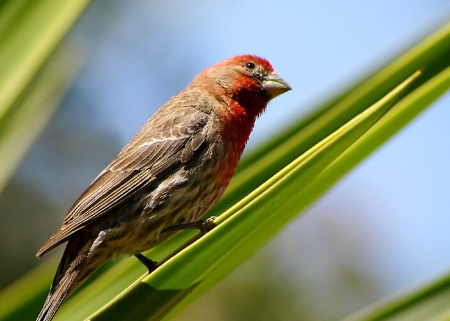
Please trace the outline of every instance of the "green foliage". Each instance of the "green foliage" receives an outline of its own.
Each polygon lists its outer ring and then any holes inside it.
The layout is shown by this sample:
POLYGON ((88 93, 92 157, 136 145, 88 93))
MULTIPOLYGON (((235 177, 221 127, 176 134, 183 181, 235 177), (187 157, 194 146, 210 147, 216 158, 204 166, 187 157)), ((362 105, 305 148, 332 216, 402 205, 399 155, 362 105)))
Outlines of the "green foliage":
POLYGON ((1 51, 0 70, 0 151, 2 167, 0 171, 0 191, 33 141, 50 118, 78 66, 77 59, 72 59, 73 65, 67 64, 67 57, 61 57, 61 53, 52 56, 52 61, 45 69, 41 68, 54 51, 56 46, 60 41, 86 6, 89 1, 71 0, 66 1, 48 0, 40 1, 18 0, 11 0, 2 2, 0 9, 0 46, 1 51))

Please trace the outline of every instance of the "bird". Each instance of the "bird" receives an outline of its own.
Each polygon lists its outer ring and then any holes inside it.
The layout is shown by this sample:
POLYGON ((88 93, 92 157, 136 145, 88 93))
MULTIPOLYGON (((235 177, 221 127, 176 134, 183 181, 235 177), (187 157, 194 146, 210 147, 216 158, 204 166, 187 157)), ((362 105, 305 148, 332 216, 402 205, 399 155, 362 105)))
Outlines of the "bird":
POLYGON ((194 226, 221 197, 234 173, 256 120, 266 108, 270 100, 292 89, 290 85, 276 74, 268 60, 254 55, 239 55, 224 60, 200 72, 185 89, 171 98, 147 121, 136 135, 120 152, 116 158, 101 172, 75 202, 66 215, 62 225, 39 250, 36 254, 38 258, 63 243, 67 243, 46 300, 36 321, 49 321, 53 318, 63 301, 73 293, 90 275, 111 258, 123 255, 134 255, 151 271, 156 268, 156 263, 141 254, 172 237, 186 227, 194 226))

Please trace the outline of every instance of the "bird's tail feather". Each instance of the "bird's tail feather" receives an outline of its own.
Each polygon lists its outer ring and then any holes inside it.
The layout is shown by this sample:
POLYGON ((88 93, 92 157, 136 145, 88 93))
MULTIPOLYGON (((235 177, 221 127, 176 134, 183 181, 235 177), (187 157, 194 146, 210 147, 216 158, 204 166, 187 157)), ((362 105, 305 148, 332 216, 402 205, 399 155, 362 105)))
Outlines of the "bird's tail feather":
POLYGON ((59 265, 49 293, 42 309, 36 321, 51 321, 63 301, 77 289, 104 261, 100 262, 96 260, 92 260, 88 258, 93 241, 85 239, 81 241, 76 240, 69 240, 59 265))
POLYGON ((54 292, 50 292, 38 317, 37 316, 37 321, 49 321, 53 318, 63 301, 68 295, 71 288, 76 278, 76 274, 79 272, 75 272, 67 276, 63 277, 63 278, 54 292))

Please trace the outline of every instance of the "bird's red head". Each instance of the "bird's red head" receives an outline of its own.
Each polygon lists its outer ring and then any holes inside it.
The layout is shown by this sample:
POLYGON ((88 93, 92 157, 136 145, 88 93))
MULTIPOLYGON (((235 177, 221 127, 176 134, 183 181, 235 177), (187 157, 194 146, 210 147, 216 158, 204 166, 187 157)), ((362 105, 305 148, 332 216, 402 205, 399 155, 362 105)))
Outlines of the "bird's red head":
POLYGON ((265 70, 268 72, 273 72, 274 70, 269 61, 263 58, 253 55, 241 55, 239 56, 235 56, 224 60, 220 62, 214 66, 212 67, 225 66, 231 67, 234 66, 243 66, 245 63, 252 62, 260 66, 265 70))
POLYGON ((226 59, 211 67, 203 71, 199 76, 208 78, 216 93, 227 98, 231 108, 230 111, 236 115, 247 115, 253 122, 260 113, 264 110, 270 100, 279 95, 291 89, 291 87, 282 79, 276 75, 272 66, 266 59, 251 55, 242 55, 226 59))

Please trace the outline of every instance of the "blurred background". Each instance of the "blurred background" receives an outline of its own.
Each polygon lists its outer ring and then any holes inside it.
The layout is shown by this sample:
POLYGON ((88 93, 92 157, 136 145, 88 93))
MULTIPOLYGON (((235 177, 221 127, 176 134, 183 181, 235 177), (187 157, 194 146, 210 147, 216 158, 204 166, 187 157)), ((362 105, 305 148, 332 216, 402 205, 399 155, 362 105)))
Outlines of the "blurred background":
MULTIPOLYGON (((306 115, 314 105, 363 76, 416 41, 429 30, 450 17, 450 4, 443 0, 356 1, 344 0, 334 3, 322 0, 311 2, 289 1, 239 1, 213 2, 204 0, 188 1, 114 1, 96 0, 63 43, 83 66, 52 120, 35 143, 10 182, 0 195, 0 286, 4 288, 40 262, 34 257, 38 249, 61 224, 67 210, 98 173, 106 166, 158 107, 186 86, 195 75, 203 69, 229 56, 246 53, 256 54, 268 59, 279 74, 291 84, 293 91, 274 100, 257 123, 248 146, 250 150, 296 119, 306 115)), ((361 164, 304 214, 294 221, 250 260, 179 316, 177 320, 335 320, 388 295, 421 283, 450 269, 450 129, 450 98, 447 94, 373 155, 361 164)))

